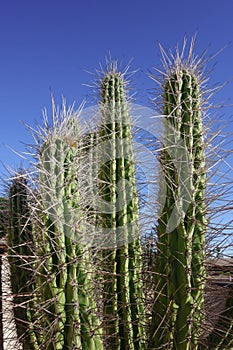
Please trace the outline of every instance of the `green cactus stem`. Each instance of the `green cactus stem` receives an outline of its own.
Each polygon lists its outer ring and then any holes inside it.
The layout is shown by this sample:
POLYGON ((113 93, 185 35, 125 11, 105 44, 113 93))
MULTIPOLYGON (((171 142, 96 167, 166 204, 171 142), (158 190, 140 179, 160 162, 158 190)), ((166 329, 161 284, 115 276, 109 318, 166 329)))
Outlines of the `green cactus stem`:
POLYGON ((125 84, 122 74, 113 67, 105 75, 101 82, 101 121, 99 138, 100 158, 99 176, 100 186, 100 196, 104 202, 100 216, 100 223, 103 237, 106 248, 103 252, 104 285, 103 290, 103 312, 106 336, 106 349, 145 349, 145 333, 144 328, 145 324, 142 287, 140 275, 141 271, 141 249, 138 220, 138 199, 135 182, 135 176, 134 159, 132 145, 131 123, 126 99, 125 84))
POLYGON ((7 232, 7 219, 8 205, 8 201, 7 197, 0 197, 0 238, 2 238, 6 236, 7 232))
POLYGON ((205 235, 207 223, 205 216, 205 195, 206 177, 203 133, 199 76, 193 68, 179 62, 165 79, 163 96, 165 121, 164 122, 164 149, 158 154, 164 180, 164 186, 161 190, 161 195, 165 195, 158 222, 158 252, 155 265, 156 271, 155 284, 156 288, 150 335, 150 349, 173 349, 186 350, 197 349, 203 318, 204 292, 205 282, 205 235))
POLYGON ((101 329, 99 320, 96 314, 96 308, 94 300, 91 279, 92 271, 90 267, 88 253, 79 239, 79 232, 81 209, 79 199, 79 191, 77 175, 78 171, 79 150, 78 141, 79 136, 76 116, 66 115, 62 124, 57 126, 47 137, 40 152, 39 165, 39 175, 40 197, 39 201, 40 231, 38 235, 40 242, 38 253, 40 260, 37 278, 37 287, 39 300, 42 307, 38 312, 39 320, 36 328, 42 346, 49 350, 75 349, 90 350, 102 350, 101 329))
POLYGON ((16 325, 18 338, 25 350, 34 349, 30 334, 30 331, 28 315, 33 291, 32 279, 33 275, 31 269, 31 263, 30 258, 32 255, 32 226, 30 220, 31 214, 28 199, 28 187, 26 178, 23 172, 19 172, 10 185, 9 190, 9 212, 8 217, 9 221, 8 228, 8 242, 9 248, 8 252, 10 265, 12 291, 14 296, 14 314, 16 325))

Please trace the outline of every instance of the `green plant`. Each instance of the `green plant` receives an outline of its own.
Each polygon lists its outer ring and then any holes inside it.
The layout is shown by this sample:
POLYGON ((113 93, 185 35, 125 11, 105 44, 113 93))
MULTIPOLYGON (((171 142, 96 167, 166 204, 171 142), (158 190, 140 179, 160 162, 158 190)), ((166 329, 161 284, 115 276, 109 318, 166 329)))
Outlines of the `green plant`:
POLYGON ((123 74, 118 72, 114 62, 102 79, 100 84, 101 100, 101 116, 99 138, 99 195, 102 201, 102 208, 99 215, 99 224, 102 229, 102 235, 105 248, 102 255, 103 263, 103 313, 106 336, 106 349, 145 349, 145 320, 141 276, 141 248, 138 218, 138 199, 135 181, 135 170, 132 143, 131 123, 127 104, 125 84, 123 74))
POLYGON ((34 323, 33 327, 38 348, 51 350, 66 349, 101 350, 103 347, 101 337, 101 328, 96 309, 92 284, 92 270, 89 261, 90 257, 87 250, 80 237, 84 233, 82 223, 82 206, 80 199, 79 176, 81 172, 79 168, 79 156, 80 152, 79 141, 80 136, 77 116, 63 106, 62 117, 56 114, 54 109, 54 122, 52 128, 46 127, 42 145, 39 152, 38 171, 39 175, 38 202, 36 215, 37 227, 34 240, 38 242, 36 252, 38 260, 35 277, 36 287, 34 311, 38 321, 34 323))
POLYGON ((160 199, 163 204, 159 216, 157 230, 158 237, 157 254, 155 265, 156 276, 155 281, 155 291, 150 338, 150 349, 177 349, 182 350, 197 349, 203 321, 204 291, 205 285, 205 236, 207 225, 205 203, 206 172, 205 163, 205 146, 202 113, 202 103, 201 74, 190 54, 189 59, 185 62, 182 56, 178 55, 172 64, 167 66, 164 74, 163 91, 164 134, 163 147, 159 154, 159 160, 161 167, 163 185, 160 191, 160 199))
POLYGON ((14 298, 14 313, 18 337, 23 346, 23 349, 28 350, 34 349, 30 334, 29 319, 29 315, 30 301, 32 296, 33 288, 32 278, 33 274, 31 270, 31 258, 33 254, 32 247, 32 224, 30 220, 31 216, 30 210, 27 180, 25 175, 21 170, 15 177, 9 187, 8 231, 8 236, 7 234, 9 248, 8 251, 8 258, 10 263, 11 279, 11 285, 14 298))
POLYGON ((7 213, 8 199, 5 197, 0 197, 0 238, 6 236, 6 231, 7 213))
MULTIPOLYGON (((6 249, 4 245, 0 247, 0 349, 2 350, 3 348, 3 307, 2 309, 3 303, 3 294, 2 281, 3 283, 2 274, 2 257, 6 249)), ((0 197, 0 238, 6 236, 6 231, 7 215, 7 211, 8 201, 6 197, 0 197)))

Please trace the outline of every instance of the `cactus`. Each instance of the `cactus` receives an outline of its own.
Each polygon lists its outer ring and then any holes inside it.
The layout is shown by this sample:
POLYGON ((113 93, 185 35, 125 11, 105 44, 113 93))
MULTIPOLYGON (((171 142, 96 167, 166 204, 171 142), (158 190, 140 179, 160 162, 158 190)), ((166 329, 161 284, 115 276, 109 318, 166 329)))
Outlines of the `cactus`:
POLYGON ((96 312, 92 287, 88 253, 79 240, 79 230, 81 230, 81 208, 79 198, 78 175, 79 160, 78 155, 80 151, 78 144, 79 132, 76 116, 69 113, 63 108, 63 120, 58 115, 53 127, 46 135, 39 156, 39 189, 40 195, 38 203, 38 213, 37 218, 39 222, 37 236, 38 241, 37 254, 39 258, 38 271, 36 275, 37 301, 40 306, 37 311, 38 321, 34 326, 37 337, 38 349, 44 348, 50 350, 70 349, 97 350, 103 349, 101 337, 101 328, 96 312))
POLYGON ((7 218, 7 213, 8 199, 5 197, 0 197, 0 238, 4 238, 2 237, 6 236, 6 230, 7 224, 6 226, 7 218))
POLYGON ((9 211, 8 216, 9 220, 8 229, 8 242, 9 248, 8 252, 10 265, 11 277, 11 285, 14 298, 14 313, 18 337, 23 346, 23 349, 34 349, 30 334, 29 319, 29 307, 30 307, 33 289, 32 288, 32 272, 30 271, 31 263, 30 258, 32 255, 32 226, 30 220, 30 210, 28 200, 28 190, 26 177, 21 170, 13 180, 9 188, 9 211))
POLYGON ((138 220, 138 200, 135 181, 134 159, 132 145, 131 124, 126 97, 125 82, 122 74, 118 72, 114 63, 102 79, 100 88, 101 96, 101 116, 99 136, 99 151, 100 158, 99 175, 99 193, 103 203, 102 209, 99 215, 99 224, 102 228, 102 235, 105 248, 103 252, 103 273, 104 277, 103 294, 103 315, 105 324, 106 340, 106 349, 144 349, 145 345, 144 327, 145 325, 142 288, 141 283, 141 249, 138 220))
POLYGON ((84 174, 85 174, 84 179, 83 188, 85 188, 85 194, 84 192, 85 201, 87 204, 85 210, 86 210, 88 223, 90 225, 89 229, 89 233, 88 242, 91 246, 97 246, 97 250, 99 250, 96 235, 96 225, 98 222, 98 199, 97 201, 98 193, 98 189, 96 185, 96 181, 98 176, 98 145, 97 147, 99 135, 97 131, 92 130, 83 136, 82 141, 82 154, 84 174), (90 232, 93 232, 91 237, 90 232))
POLYGON ((150 349, 175 349, 184 350, 197 349, 203 320, 204 291, 205 283, 205 235, 207 223, 205 216, 205 197, 206 175, 205 165, 202 112, 201 108, 202 104, 200 85, 200 74, 197 68, 193 65, 191 60, 184 62, 179 55, 173 66, 166 68, 163 99, 164 109, 164 148, 159 154, 159 160, 161 165, 164 182, 160 195, 166 194, 158 221, 157 233, 158 237, 158 252, 155 264, 156 273, 155 282, 156 287, 150 333, 150 349))
MULTIPOLYGON (((3 307, 2 309, 3 303, 2 304, 3 299, 2 282, 2 257, 5 252, 6 248, 5 245, 1 244, 0 249, 0 350, 4 349, 3 348, 3 307)), ((2 239, 6 234, 7 210, 7 206, 8 202, 6 197, 0 197, 0 238, 2 239)))

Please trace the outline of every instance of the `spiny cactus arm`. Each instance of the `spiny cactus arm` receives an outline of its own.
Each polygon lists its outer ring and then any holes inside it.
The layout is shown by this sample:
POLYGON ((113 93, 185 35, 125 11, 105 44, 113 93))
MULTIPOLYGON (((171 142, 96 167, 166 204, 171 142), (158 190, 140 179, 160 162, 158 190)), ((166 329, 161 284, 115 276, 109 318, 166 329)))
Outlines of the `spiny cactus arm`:
POLYGON ((201 108, 200 85, 196 76, 185 72, 186 81, 188 81, 191 99, 189 109, 192 109, 191 119, 190 134, 192 135, 190 143, 186 145, 192 150, 192 177, 193 199, 191 207, 192 212, 189 217, 189 231, 192 231, 192 259, 191 263, 192 279, 192 290, 193 306, 192 311, 194 312, 193 319, 193 334, 192 336, 196 343, 197 343, 202 331, 202 324, 204 320, 204 315, 203 311, 204 303, 204 293, 206 276, 205 261, 205 236, 207 228, 205 195, 206 183, 205 147, 203 131, 204 130, 202 118, 201 108), (193 221, 192 218, 196 218, 193 221))
POLYGON ((14 301, 15 305, 14 310, 14 314, 16 322, 17 334, 25 350, 34 349, 33 344, 31 341, 29 325, 29 321, 27 309, 29 308, 33 286, 32 285, 32 274, 29 269, 31 261, 30 258, 32 254, 31 250, 29 248, 32 239, 31 234, 32 229, 28 197, 28 185, 24 174, 20 171, 15 177, 9 188, 9 215, 8 234, 9 256, 11 275, 11 284, 14 297, 14 301))
MULTIPOLYGON (((95 229, 99 224, 99 211, 98 190, 98 186, 96 185, 99 174, 98 173, 98 161, 99 157, 98 144, 99 135, 98 131, 92 130, 87 134, 86 133, 82 139, 81 155, 85 176, 83 187, 85 190, 85 196, 87 204, 85 208, 86 213, 88 222, 94 230, 94 236, 89 239, 93 239, 97 242, 98 238, 97 237, 97 233, 95 229)), ((103 244, 101 236, 99 244, 103 244)))
MULTIPOLYGON (((141 245, 140 238, 134 242, 129 244, 128 250, 129 254, 129 285, 130 295, 131 315, 133 332, 134 346, 135 350, 144 349, 146 348, 146 335, 145 331, 146 325, 145 308, 142 281, 141 277, 142 271, 142 266, 141 262, 142 256, 141 249, 141 245)), ((136 234, 134 231, 132 235, 136 234)))
POLYGON ((152 319, 153 345, 165 344, 167 340, 171 347, 187 350, 197 346, 201 326, 204 297, 204 245, 206 224, 204 206, 205 168, 200 169, 196 167, 200 151, 204 163, 204 147, 200 109, 200 96, 198 81, 193 70, 189 70, 178 64, 172 73, 167 76, 164 86, 164 105, 165 123, 165 148, 160 154, 160 159, 165 177, 166 187, 166 198, 164 208, 159 219, 158 228, 158 247, 159 251, 157 261, 158 270, 162 275, 163 284, 156 278, 157 286, 164 288, 165 295, 158 296, 158 300, 155 304, 152 319), (173 224, 177 219, 177 225, 172 231, 168 230, 171 216, 176 208, 176 214, 173 218, 173 224), (158 304, 159 306, 162 313, 156 323, 156 311, 158 304), (155 330, 159 325, 159 320, 163 320, 161 330, 155 330), (197 192, 201 196, 201 200, 197 201, 197 192), (183 166, 182 163, 188 164, 188 168, 183 166), (166 308, 170 316, 166 316, 166 308), (201 223, 198 230, 197 222, 201 223), (200 149, 197 153, 197 144, 200 149), (160 308, 162 303, 164 309, 160 308), (186 205, 185 201, 190 204, 186 205))
MULTIPOLYGON (((118 308, 112 305, 110 311, 115 319, 115 324, 111 331, 114 336, 112 340, 109 340, 109 350, 114 345, 116 349, 120 348, 137 349, 143 349, 144 343, 144 311, 142 297, 142 292, 140 282, 141 265, 140 256, 140 243, 138 221, 138 201, 134 177, 135 175, 132 145, 131 123, 129 115, 123 78, 121 74, 113 70, 106 73, 102 81, 101 88, 101 99, 102 115, 100 133, 100 142, 110 141, 110 145, 104 149, 105 153, 110 161, 105 163, 101 168, 102 179, 104 180, 106 192, 101 191, 102 198, 110 202, 115 208, 111 214, 104 214, 103 222, 109 219, 107 227, 111 228, 111 234, 116 236, 112 240, 116 245, 116 249, 106 250, 110 259, 105 262, 112 267, 112 275, 116 274, 116 281, 109 281, 111 285, 111 293, 117 292, 117 299, 113 299, 118 308), (120 342, 116 343, 116 335, 119 334, 120 342), (137 253, 133 250, 137 249, 137 253)), ((108 278, 106 275, 105 282, 108 278)))
MULTIPOLYGON (((116 141, 115 120, 114 99, 110 99, 108 91, 110 89, 108 79, 112 85, 111 79, 106 78, 101 87, 101 123, 99 137, 99 142, 104 144, 100 157, 104 159, 100 164, 100 169, 99 176, 100 182, 99 191, 101 198, 112 206, 112 210, 109 214, 104 207, 101 211, 101 215, 100 226, 106 231, 111 232, 111 240, 114 247, 116 244, 116 214, 115 210, 116 206, 116 141)), ((119 345, 119 340, 117 336, 118 332, 117 303, 116 288, 116 250, 111 248, 109 249, 104 249, 102 258, 104 275, 103 296, 103 313, 105 321, 105 331, 107 338, 107 349, 113 348, 118 349, 119 345)))
POLYGON ((75 252, 75 248, 72 240, 68 237, 66 238, 67 256, 67 279, 65 288, 66 302, 65 310, 66 312, 66 319, 64 333, 64 341, 67 347, 77 346, 78 348, 82 349, 81 332, 81 328, 79 314, 79 299, 77 281, 78 281, 77 270, 77 258, 75 252))
POLYGON ((126 164, 125 157, 126 153, 123 144, 124 140, 122 136, 123 125, 117 125, 118 130, 117 135, 117 147, 116 174, 116 181, 118 189, 116 221, 117 244, 116 255, 117 294, 117 296, 119 323, 119 328, 118 335, 121 339, 120 344, 121 348, 126 348, 133 345, 130 345, 133 334, 132 332, 131 315, 129 307, 131 307, 130 302, 130 297, 129 283, 129 271, 128 273, 129 265, 128 237, 129 231, 127 225, 127 198, 129 189, 125 183, 126 175, 126 170, 125 166, 126 164))
POLYGON ((79 193, 77 183, 76 174, 79 150, 76 148, 71 148, 67 154, 65 165, 65 198, 66 198, 64 206, 66 208, 65 212, 66 224, 65 222, 66 242, 67 270, 66 299, 66 327, 65 334, 67 347, 80 346, 83 350, 90 349, 96 350, 103 348, 100 329, 96 333, 96 328, 100 328, 100 323, 96 313, 96 306, 92 294, 92 284, 90 276, 88 275, 89 261, 88 252, 85 252, 77 228, 80 224, 80 220, 79 193), (79 216, 77 215, 79 210, 79 216))
MULTIPOLYGON (((172 258, 172 249, 171 251, 172 239, 174 243, 177 237, 177 231, 167 232, 167 226, 173 210, 175 202, 176 187, 177 171, 172 161, 171 156, 168 151, 167 146, 164 146, 159 155, 159 159, 161 166, 161 185, 159 195, 159 199, 162 206, 159 213, 157 231, 158 238, 157 247, 157 251, 154 270, 155 272, 155 277, 154 281, 155 285, 155 289, 154 302, 150 332, 150 347, 155 348, 161 346, 168 347, 168 349, 172 349, 174 330, 174 325, 178 306, 175 302, 174 298, 175 290, 173 283, 171 283, 171 276, 174 268, 171 262, 172 258)), ((168 110, 164 112, 171 113, 173 110, 173 106, 169 103, 164 106, 168 110)), ((168 131, 165 141, 171 137, 169 129, 168 131)), ((172 120, 172 116, 169 114, 169 123, 175 123, 172 120)), ((172 95, 168 94, 170 102, 172 95)))
POLYGON ((126 283, 129 285, 129 295, 130 313, 128 316, 129 320, 129 324, 132 323, 132 330, 130 329, 132 340, 133 338, 134 349, 144 349, 146 344, 145 335, 145 322, 144 297, 141 279, 142 267, 142 250, 140 238, 139 223, 139 214, 138 195, 136 187, 135 175, 134 154, 132 144, 132 138, 131 123, 129 113, 126 108, 127 104, 123 104, 121 132, 119 133, 119 137, 123 142, 119 143, 122 147, 121 156, 118 160, 123 163, 121 172, 116 172, 121 175, 117 181, 119 185, 121 179, 124 179, 121 184, 121 190, 124 196, 121 205, 123 210, 118 213, 120 220, 117 226, 121 229, 125 226, 128 259, 126 268, 128 269, 128 274, 126 283))
MULTIPOLYGON (((205 269, 204 264, 204 247, 206 224, 203 199, 204 199, 205 177, 205 169, 197 169, 196 165, 198 161, 198 155, 196 149, 197 146, 202 155, 202 163, 204 160, 204 145, 202 131, 200 108, 200 96, 198 82, 195 76, 194 76, 186 70, 183 70, 181 75, 182 81, 180 85, 182 96, 181 104, 182 110, 182 115, 180 133, 188 153, 189 171, 185 184, 188 185, 190 193, 190 208, 187 210, 183 225, 184 235, 179 234, 179 238, 183 244, 183 249, 177 249, 184 254, 186 261, 180 261, 185 267, 183 278, 186 272, 187 278, 185 284, 187 290, 186 294, 186 298, 182 297, 180 301, 177 316, 177 330, 181 329, 186 331, 186 338, 192 339, 192 346, 197 346, 198 338, 200 335, 200 331, 202 315, 202 311, 204 300, 204 273, 205 269), (187 326, 185 327, 178 321, 184 319, 184 313, 182 316, 182 304, 187 316, 187 326), (201 180, 201 189, 195 180, 195 175, 201 180), (196 194, 201 191, 201 200, 198 201, 196 194), (194 126, 199 124, 196 135, 194 126), (200 232, 196 223, 200 220, 200 232)), ((179 332, 180 340, 177 336, 177 341, 182 343, 182 339, 185 335, 185 332, 179 332)))
MULTIPOLYGON (((192 218, 182 218, 184 204, 183 202, 189 198, 183 198, 179 182, 181 177, 183 187, 189 182, 189 191, 191 188, 192 169, 185 175, 185 165, 181 164, 176 170, 174 175, 170 174, 170 179, 174 179, 177 185, 177 189, 173 189, 174 206, 178 207, 177 216, 177 227, 173 231, 168 233, 170 240, 171 257, 170 255, 171 266, 172 296, 173 294, 176 308, 174 315, 174 346, 183 349, 189 349, 193 340, 191 336, 192 320, 190 320, 190 315, 193 303, 191 292, 191 255, 190 257, 192 242, 192 230, 190 230, 190 225, 192 226, 192 218), (179 197, 181 197, 178 203, 175 203, 179 197), (188 224, 185 227, 185 222, 188 224), (186 183, 183 182, 185 178, 186 183)), ((174 101, 173 108, 177 108, 176 117, 173 122, 175 136, 174 141, 177 148, 177 152, 170 151, 175 162, 184 160, 189 161, 189 158, 182 156, 183 152, 191 151, 190 145, 192 137, 192 122, 191 120, 193 112, 189 105, 190 101, 190 87, 185 84, 186 80, 184 72, 180 71, 179 74, 175 73, 172 77, 170 93, 174 95, 174 101), (179 147, 183 143, 183 147, 179 147)))
POLYGON ((64 199, 63 197, 64 214, 63 231, 64 229, 66 252, 66 263, 64 266, 67 272, 67 278, 64 290, 65 298, 66 301, 65 306, 66 318, 64 330, 64 342, 67 348, 71 348, 76 346, 82 350, 81 333, 81 328, 79 314, 79 300, 78 289, 77 262, 76 249, 75 224, 76 226, 75 218, 75 214, 78 206, 75 191, 77 190, 74 178, 74 168, 73 166, 77 160, 75 154, 75 148, 70 148, 66 156, 64 164, 64 199))
POLYGON ((7 233, 6 226, 7 219, 8 202, 8 198, 6 197, 0 197, 0 238, 4 237, 7 233))
POLYGON ((87 254, 83 254, 83 252, 81 257, 79 252, 77 250, 77 255, 82 265, 86 267, 84 271, 83 267, 78 269, 77 275, 79 283, 78 289, 79 291, 79 313, 81 328, 82 350, 88 350, 90 349, 95 350, 103 350, 102 335, 102 331, 100 322, 97 316, 97 310, 95 302, 93 298, 90 298, 90 289, 92 285, 91 278, 91 273, 92 273, 87 254))
POLYGON ((160 210, 160 214, 158 220, 158 247, 157 245, 158 252, 155 264, 156 266, 156 273, 155 280, 156 290, 158 294, 155 299, 159 298, 155 306, 156 312, 153 316, 152 329, 155 339, 155 343, 159 344, 159 342, 166 344, 172 337, 172 333, 168 334, 163 330, 167 329, 168 319, 175 318, 176 310, 176 306, 174 303, 174 289, 172 285, 169 281, 171 277, 172 270, 171 259, 171 245, 172 237, 177 234, 174 232, 167 233, 167 226, 173 209, 175 204, 175 198, 177 195, 177 190, 176 186, 178 174, 172 158, 171 149, 174 144, 178 144, 180 124, 181 124, 181 108, 180 104, 181 98, 181 94, 179 86, 179 81, 174 77, 166 81, 163 98, 166 103, 164 103, 164 115, 166 116, 164 124, 164 148, 160 152, 159 157, 162 174, 161 175, 161 183, 159 199, 163 206, 160 210))
POLYGON ((63 336, 65 320, 66 320, 64 290, 67 277, 67 273, 64 267, 66 264, 66 255, 65 238, 63 228, 63 221, 64 174, 63 165, 65 160, 66 148, 63 142, 57 138, 52 138, 44 143, 40 158, 40 183, 41 197, 43 199, 45 214, 44 218, 46 219, 44 236, 44 252, 45 260, 43 268, 45 273, 41 288, 41 294, 45 305, 48 305, 47 315, 48 319, 47 327, 51 328, 51 331, 53 335, 52 340, 56 350, 62 349, 64 342, 63 336), (56 316, 56 322, 53 321, 56 316))

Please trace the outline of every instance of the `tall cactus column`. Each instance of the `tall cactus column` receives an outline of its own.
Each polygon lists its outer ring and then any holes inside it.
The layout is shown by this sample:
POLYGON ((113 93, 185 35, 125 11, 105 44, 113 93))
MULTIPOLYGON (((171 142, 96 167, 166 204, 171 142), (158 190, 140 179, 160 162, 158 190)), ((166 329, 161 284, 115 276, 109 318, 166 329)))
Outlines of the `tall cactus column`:
POLYGON ((30 301, 32 297, 33 289, 32 281, 33 273, 30 271, 32 262, 30 260, 32 253, 30 246, 32 246, 32 225, 30 220, 31 214, 28 199, 28 188, 27 181, 23 173, 19 172, 10 185, 9 190, 9 200, 8 233, 9 257, 11 276, 11 285, 14 296, 14 311, 17 333, 24 350, 34 349, 30 334, 29 319, 29 309, 30 301))
POLYGON ((201 105, 200 78, 193 68, 187 64, 183 64, 178 61, 165 78, 164 89, 164 149, 159 153, 159 158, 162 168, 162 175, 165 180, 161 195, 165 195, 158 222, 158 253, 155 267, 157 275, 155 281, 156 288, 150 335, 150 349, 173 349, 186 350, 197 349, 203 318, 204 290, 205 283, 204 250, 206 226, 205 209, 205 191, 206 179, 203 132, 201 105))
POLYGON ((131 124, 127 106, 123 76, 113 68, 103 78, 101 84, 101 122, 99 139, 100 155, 100 172, 99 176, 100 186, 100 194, 104 203, 100 215, 100 224, 102 228, 103 240, 106 236, 105 244, 106 248, 103 252, 104 287, 103 302, 107 349, 143 349, 145 345, 143 298, 140 274, 141 270, 141 250, 138 220, 138 200, 135 181, 134 159, 132 145, 131 124))
MULTIPOLYGON (((1 242, 0 247, 0 350, 4 350, 3 347, 3 290, 2 286, 3 278, 2 280, 3 270, 3 256, 6 251, 7 251, 7 247, 5 242, 1 242)), ((0 239, 2 239, 6 234, 7 226, 6 228, 7 216, 7 208, 8 202, 7 198, 3 197, 5 198, 0 197, 0 239)))
POLYGON ((79 149, 78 142, 77 121, 75 116, 65 114, 65 119, 48 134, 41 149, 39 165, 40 196, 38 212, 41 219, 40 229, 37 236, 41 243, 38 247, 38 257, 40 258, 36 282, 39 300, 38 321, 36 328, 41 347, 50 350, 74 349, 91 350, 102 350, 101 327, 97 316, 92 291, 93 293, 88 262, 88 255, 79 237, 80 218, 82 210, 79 199, 78 173, 80 175, 78 157, 79 149))

